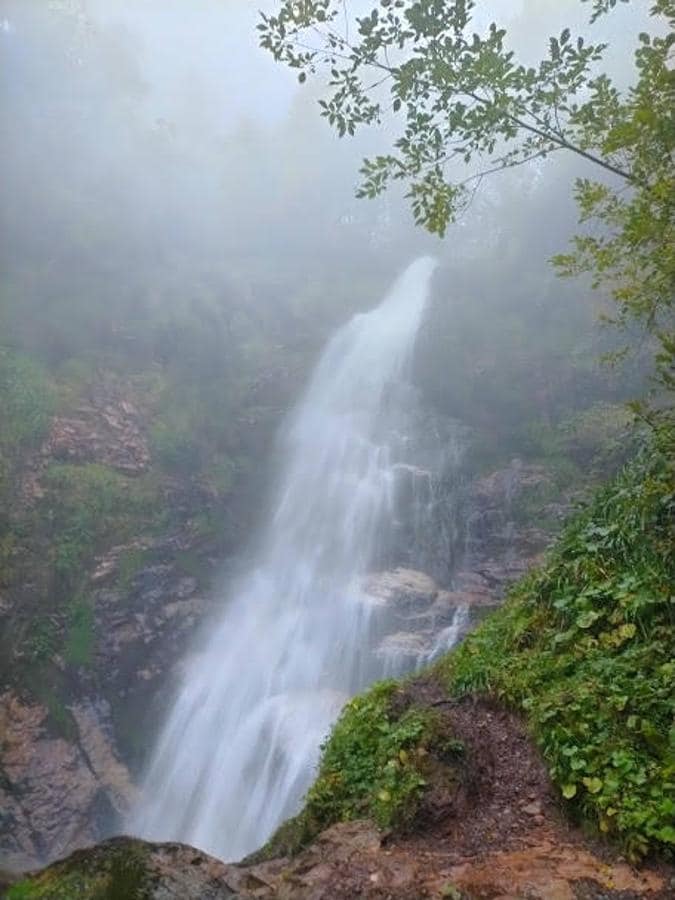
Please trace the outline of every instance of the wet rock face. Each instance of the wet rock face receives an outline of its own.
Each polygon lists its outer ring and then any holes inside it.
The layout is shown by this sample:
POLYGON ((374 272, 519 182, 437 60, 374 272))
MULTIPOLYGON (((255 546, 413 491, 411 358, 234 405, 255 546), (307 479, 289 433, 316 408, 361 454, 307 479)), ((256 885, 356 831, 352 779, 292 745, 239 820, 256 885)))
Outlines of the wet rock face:
MULTIPOLYGON (((364 581, 363 590, 374 601, 381 637, 375 654, 385 662, 386 675, 397 675, 428 663, 449 647, 491 610, 499 605, 508 587, 539 562, 569 508, 569 498, 562 497, 544 468, 514 460, 509 466, 464 485, 436 483, 430 473, 408 466, 400 466, 405 490, 397 495, 411 516, 418 502, 428 503, 426 531, 434 522, 442 533, 435 538, 439 559, 428 558, 425 572, 403 565, 371 574, 364 581)), ((406 555, 400 552, 397 558, 405 560, 406 555)))
POLYGON ((563 494, 544 467, 514 460, 506 467, 467 482, 461 475, 461 461, 451 454, 453 464, 423 469, 405 463, 395 467, 393 549, 380 568, 422 569, 440 585, 455 592, 468 592, 467 602, 472 606, 498 604, 509 585, 540 560, 543 552, 557 532, 570 508, 570 496, 563 494), (480 603, 479 594, 492 599, 480 603))
POLYGON ((0 695, 0 739, 2 743, 2 768, 0 772, 0 806, 1 810, 0 853, 5 868, 18 870, 34 865, 36 860, 61 855, 73 848, 100 839, 111 816, 125 810, 132 801, 134 790, 129 772, 120 760, 112 738, 109 710, 105 703, 75 705, 69 709, 73 735, 57 737, 49 723, 49 712, 43 705, 23 702, 13 691, 0 695))
POLYGON ((508 586, 541 560, 543 552, 550 543, 570 508, 570 497, 562 496, 544 467, 525 464, 515 458, 509 466, 473 481, 468 487, 464 507, 466 514, 464 526, 465 536, 465 553, 459 570, 454 574, 453 585, 456 590, 492 597, 493 602, 499 602, 508 586))
POLYGON ((150 697, 156 678, 167 679, 185 651, 191 637, 209 609, 209 603, 197 577, 187 573, 179 560, 191 550, 189 538, 178 535, 167 538, 144 540, 114 548, 98 560, 91 578, 93 604, 96 611, 96 669, 106 672, 108 690, 116 697, 125 697, 129 692, 140 691, 150 697), (124 561, 131 555, 142 562, 136 562, 136 570, 127 578, 123 576, 124 561))
POLYGON ((395 569, 371 574, 364 580, 364 591, 378 603, 383 605, 394 606, 398 609, 407 608, 413 609, 426 605, 433 600, 438 591, 438 587, 433 578, 423 572, 407 568, 399 567, 395 569))
POLYGON ((0 866, 11 870, 31 868, 114 833, 135 798, 134 778, 128 769, 140 766, 139 748, 147 748, 149 735, 158 722, 173 685, 173 677, 199 622, 204 619, 208 603, 196 577, 188 574, 178 562, 189 549, 189 540, 179 537, 149 539, 118 547, 99 557, 91 577, 89 595, 95 612, 93 657, 89 666, 75 671, 56 657, 54 662, 62 677, 72 679, 71 701, 58 713, 62 721, 56 722, 48 708, 11 688, 0 696, 0 866), (126 584, 120 583, 124 562, 132 553, 138 564, 126 584))
POLYGON ((466 629, 468 614, 465 596, 441 590, 436 582, 426 573, 411 569, 400 567, 395 569, 371 574, 364 579, 363 590, 373 607, 372 623, 380 635, 374 654, 384 666, 386 677, 399 675, 428 663, 458 640, 466 629))
POLYGON ((86 400, 76 407, 69 416, 57 416, 52 419, 50 431, 40 449, 25 460, 25 467, 17 495, 23 504, 30 506, 45 494, 40 479, 49 464, 55 462, 76 464, 95 463, 108 466, 127 475, 140 475, 149 468, 151 457, 143 416, 133 400, 129 389, 109 384, 99 384, 92 387, 86 400))

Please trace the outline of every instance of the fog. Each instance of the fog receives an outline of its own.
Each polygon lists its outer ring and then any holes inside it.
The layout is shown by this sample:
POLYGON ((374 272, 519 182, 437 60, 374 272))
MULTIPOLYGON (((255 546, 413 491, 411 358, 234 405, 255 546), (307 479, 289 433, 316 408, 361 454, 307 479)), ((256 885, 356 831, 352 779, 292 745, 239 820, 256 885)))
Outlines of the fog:
MULTIPOLYGON (((3 266, 11 287, 23 293, 28 278, 34 314, 73 291, 92 290, 106 294, 123 319, 151 303, 189 302, 189 296, 206 289, 213 296, 226 290, 266 304, 265 279, 283 286, 275 313, 281 316, 293 293, 343 277, 351 267, 387 278, 393 262, 426 248, 454 262, 481 254, 479 244, 490 254, 508 222, 509 242, 528 246, 528 264, 545 267, 547 253, 563 246, 575 220, 568 185, 582 169, 575 160, 550 161, 523 175, 504 176, 492 182, 444 243, 429 239, 413 228, 406 204, 394 195, 375 202, 356 202, 354 192, 360 158, 383 144, 388 134, 371 132, 350 140, 337 140, 319 117, 315 99, 320 87, 299 88, 293 75, 256 46, 256 6, 245 2, 167 2, 2 0, 3 266), (546 195, 546 235, 539 217, 522 211, 524 184, 530 194, 546 195)), ((515 42, 529 52, 536 37, 559 30, 569 11, 582 20, 588 10, 573 2, 537 4, 536 13, 520 3, 492 5, 488 12, 504 14, 512 21, 515 42)), ((636 14, 623 13, 611 22, 612 39, 631 35, 636 14)), ((373 303, 373 296, 344 299, 347 306, 373 303)))
MULTIPOLYGON (((573 154, 559 153, 483 180, 467 208, 442 240, 416 227, 401 185, 375 200, 356 199, 361 159, 387 150, 396 132, 392 120, 340 140, 320 115, 321 76, 304 83, 257 45, 258 4, 237 0, 0 0, 0 271, 0 587, 8 624, 0 644, 1 676, 49 710, 49 727, 73 744, 72 709, 91 707, 133 782, 140 784, 195 634, 232 603, 226 588, 242 570, 252 576, 201 670, 206 692, 222 656, 231 670, 211 709, 223 728, 221 709, 264 627, 275 633, 259 649, 260 701, 265 708, 279 671, 290 670, 289 687, 314 709, 314 692, 336 655, 334 689, 343 697, 396 667, 344 672, 352 631, 329 626, 344 593, 378 565, 419 567, 448 589, 470 544, 467 484, 535 466, 554 500, 621 463, 626 399, 638 395, 645 376, 639 353, 615 370, 601 366, 600 357, 621 345, 622 335, 598 322, 612 300, 583 279, 559 279, 550 262, 579 229, 573 189, 577 177, 611 177, 573 154), (299 641, 290 665, 287 651, 312 603, 306 644, 327 651, 312 657, 299 641), (408 511, 395 522, 394 479, 412 483, 408 511), (341 522, 346 535, 339 579, 329 573, 341 522), (419 474, 431 515, 417 538, 419 474), (289 500, 293 516, 274 519, 274 494, 289 500), (378 546, 390 526, 397 555, 378 546), (308 660, 318 679, 296 679, 308 660), (300 422, 292 443, 283 422, 300 422)), ((530 62, 546 53, 549 37, 568 25, 609 43, 607 66, 621 85, 630 82, 635 34, 646 24, 645 4, 620 5, 590 29, 591 5, 572 0, 478 2, 477 28, 496 18, 508 27, 511 45, 530 62)), ((60 770, 45 807, 54 820, 26 827, 24 844, 9 835, 9 848, 40 861, 119 829, 125 803, 83 805, 63 824, 60 770)), ((294 720, 308 753, 274 816, 286 815, 307 785, 325 726, 337 710, 334 694, 317 732, 294 720)), ((181 717, 168 731, 169 763, 187 771, 194 757, 181 717)), ((219 764, 209 719, 197 734, 200 751, 219 764)), ((246 851, 265 837, 254 830, 237 850, 206 841, 220 856, 246 851)), ((189 719, 206 694, 193 680, 185 706, 189 719)), ((462 620, 459 605, 441 634, 455 642, 462 620)), ((513 522, 504 520, 495 540, 508 556, 513 522)), ((268 720, 263 715, 250 746, 266 749, 268 720)), ((181 802, 198 814, 199 793, 189 788, 181 802)), ((231 708, 245 716, 252 702, 245 690, 231 708)), ((346 4, 348 17, 372 7, 368 0, 346 4)), ((159 833, 166 815, 158 805, 152 816, 159 833)), ((545 522, 548 512, 533 523, 543 542, 545 522)), ((294 706, 273 705, 282 722, 294 706)), ((434 656, 426 644, 415 665, 434 656)), ((364 658, 375 648, 366 634, 364 658)))

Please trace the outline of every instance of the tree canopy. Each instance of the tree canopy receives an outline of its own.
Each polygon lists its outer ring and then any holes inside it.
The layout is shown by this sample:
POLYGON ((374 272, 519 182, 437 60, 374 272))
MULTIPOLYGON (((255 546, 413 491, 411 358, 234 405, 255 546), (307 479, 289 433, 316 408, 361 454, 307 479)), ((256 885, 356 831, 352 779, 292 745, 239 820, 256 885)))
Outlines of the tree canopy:
MULTIPOLYGON (((561 274, 591 273, 596 282, 610 285, 621 325, 636 319, 655 336, 657 377, 661 389, 673 387, 675 257, 673 236, 675 120, 675 85, 670 65, 674 42, 675 1, 655 0, 651 7, 655 33, 640 33, 635 52, 636 76, 633 85, 622 91, 602 68, 607 43, 590 41, 567 28, 548 40, 546 51, 535 66, 521 62, 510 46, 506 30, 494 21, 481 35, 475 28, 475 0, 379 0, 366 15, 352 19, 345 0, 284 0, 275 15, 261 14, 260 43, 279 61, 295 69, 302 83, 311 75, 327 75, 327 95, 319 101, 322 114, 341 135, 354 134, 359 127, 387 123, 395 132, 388 152, 363 161, 360 197, 376 197, 395 181, 404 182, 416 222, 441 237, 469 203, 485 176, 566 151, 594 165, 601 180, 578 179, 576 194, 583 223, 593 221, 601 226, 575 238, 572 252, 555 258, 561 274)), ((612 12, 618 0, 580 0, 590 5, 591 23, 612 12)))

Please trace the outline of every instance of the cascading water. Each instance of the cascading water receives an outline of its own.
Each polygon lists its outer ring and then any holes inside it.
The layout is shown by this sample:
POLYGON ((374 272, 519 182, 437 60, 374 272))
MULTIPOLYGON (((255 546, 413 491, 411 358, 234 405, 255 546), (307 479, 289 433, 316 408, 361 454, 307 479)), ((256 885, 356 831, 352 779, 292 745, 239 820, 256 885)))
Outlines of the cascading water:
POLYGON ((383 673, 384 665, 373 652, 377 616, 359 581, 385 547, 392 512, 397 414, 396 392, 409 359, 428 293, 434 260, 422 257, 406 270, 381 305, 371 312, 355 316, 327 345, 304 398, 283 433, 285 460, 276 508, 262 541, 256 567, 237 585, 201 653, 193 659, 158 743, 129 829, 146 837, 186 841, 224 859, 237 859, 260 846, 283 819, 293 814, 312 779, 320 745, 346 698, 383 673))

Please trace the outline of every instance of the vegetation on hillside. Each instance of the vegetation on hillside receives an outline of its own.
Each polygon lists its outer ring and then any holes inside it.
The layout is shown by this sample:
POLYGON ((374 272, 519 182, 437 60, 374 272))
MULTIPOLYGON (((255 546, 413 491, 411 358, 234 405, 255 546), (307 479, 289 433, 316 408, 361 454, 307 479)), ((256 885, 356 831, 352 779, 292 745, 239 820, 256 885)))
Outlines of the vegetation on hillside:
POLYGON ((674 443, 672 439, 648 446, 567 525, 544 565, 513 588, 506 603, 436 667, 436 673, 451 694, 487 693, 522 711, 550 767, 550 774, 570 807, 602 831, 616 837, 634 858, 653 850, 674 850, 675 771, 673 767, 675 695, 673 586, 675 582, 675 490, 674 443))
MULTIPOLYGON (((562 152, 584 160, 589 176, 576 179, 576 200, 585 232, 574 238, 572 251, 554 258, 560 275, 586 275, 613 298, 613 308, 601 310, 602 316, 621 325, 627 346, 610 353, 615 359, 647 344, 655 388, 651 402, 632 405, 652 432, 633 462, 569 523, 543 567, 514 587, 504 607, 488 619, 434 670, 450 696, 485 693, 523 713, 549 765, 551 776, 570 809, 620 841, 634 860, 651 851, 671 852, 675 841, 675 770, 673 766, 673 585, 675 581, 675 503, 673 405, 675 263, 672 76, 675 6, 670 0, 652 2, 653 30, 636 38, 634 82, 622 91, 602 67, 607 46, 566 29, 550 39, 546 54, 534 66, 520 60, 510 45, 506 30, 494 22, 483 31, 474 21, 478 3, 440 0, 382 0, 352 23, 343 4, 327 0, 281 3, 275 15, 261 14, 261 45, 306 80, 308 75, 329 72, 326 98, 319 101, 322 115, 343 135, 386 120, 396 135, 388 151, 363 162, 361 196, 375 198, 396 181, 403 181, 417 222, 440 236, 470 204, 484 177, 562 152)), ((366 734, 355 704, 348 708, 327 745, 319 776, 298 822, 310 824, 316 797, 332 791, 338 798, 329 815, 332 821, 351 817, 355 807, 349 792, 340 793, 342 770, 332 774, 327 762, 337 754, 346 733, 366 734)), ((559 412, 529 435, 543 456, 564 449, 560 456, 574 459, 574 438, 596 424, 573 416, 565 423, 559 412)), ((548 358, 540 371, 531 368, 527 375, 546 394, 548 380, 558 377, 548 358)), ((602 19, 618 5, 614 0, 593 0, 591 22, 602 19)), ((361 770, 375 772, 376 745, 363 744, 361 770)), ((360 785, 364 804, 377 783, 373 774, 360 785)), ((379 710, 380 726, 389 727, 386 708, 379 710)), ((460 357, 462 344, 476 348, 461 337, 455 339, 460 357)), ((397 808, 411 814, 408 796, 397 808)))
MULTIPOLYGON (((672 589, 675 582, 675 473, 672 436, 670 442, 648 447, 609 484, 601 488, 567 526, 542 566, 513 587, 503 607, 489 617, 457 648, 416 679, 436 678, 450 699, 469 695, 493 698, 522 714, 549 767, 551 778, 567 811, 618 842, 634 861, 651 852, 672 854, 675 847, 674 686, 672 589)), ((348 703, 325 746, 318 776, 299 815, 283 825, 256 859, 297 851, 331 823, 367 816, 386 828, 413 824, 426 789, 429 759, 439 750, 461 755, 461 748, 443 728, 434 710, 415 706, 396 712, 397 682, 384 682, 348 703)))
MULTIPOLYGON (((514 180, 510 183, 529 203, 487 201, 456 254, 445 248, 414 374, 426 403, 473 426, 473 470, 498 465, 515 453, 544 462, 577 489, 589 474, 614 468, 634 446, 622 400, 643 393, 643 360, 608 375, 597 372, 601 353, 620 358, 624 341, 650 358, 658 389, 651 408, 635 407, 655 432, 635 459, 571 521, 542 568, 514 587, 505 605, 432 670, 449 697, 486 694, 523 713, 567 809, 622 844, 631 858, 673 851, 673 615, 675 487, 670 409, 673 386, 673 201, 672 34, 638 37, 635 84, 623 93, 600 71, 605 46, 560 33, 534 69, 512 58, 503 28, 469 38, 474 2, 380 0, 350 38, 340 33, 342 2, 285 2, 261 23, 262 44, 301 76, 328 67, 331 92, 322 113, 343 134, 393 115, 405 120, 390 152, 364 163, 362 195, 376 197, 394 180, 407 184, 415 218, 438 236, 466 208, 484 176, 565 151, 608 180, 579 179, 575 195, 587 230, 555 261, 561 275, 588 275, 606 294, 592 310, 584 288, 575 297, 533 267, 530 257, 552 255, 540 228, 564 194, 514 180), (596 312, 624 327, 620 341, 598 336, 590 324, 596 312), (308 31, 319 46, 299 47, 308 31), (371 89, 373 66, 385 79, 371 89)), ((12 207, 18 222, 5 251, 7 279, 0 301, 0 588, 12 596, 12 621, 1 649, 12 675, 48 707, 54 724, 67 734, 66 700, 93 657, 95 612, 86 588, 95 557, 115 545, 180 527, 218 544, 216 556, 243 537, 248 523, 233 497, 257 490, 272 428, 298 387, 328 329, 381 294, 410 238, 399 222, 380 227, 384 206, 359 218, 329 194, 335 154, 317 139, 309 167, 289 168, 297 124, 291 119, 274 135, 280 153, 252 159, 233 198, 227 228, 212 209, 205 243, 198 227, 186 248, 181 230, 162 232, 159 251, 150 239, 167 213, 156 197, 151 228, 129 192, 113 221, 106 221, 109 195, 91 195, 66 165, 57 192, 33 190, 12 207), (151 455, 148 471, 131 476, 99 462, 46 462, 35 499, 23 496, 24 477, 36 460, 54 415, 72 415, 98 385, 112 380, 138 404, 151 455), (265 193, 266 228, 283 236, 276 257, 250 197, 259 179, 278 188, 265 193), (291 230, 288 202, 300 178, 313 181, 310 205, 291 230), (31 221, 52 221, 59 227, 36 230, 31 221), (183 253, 196 261, 186 272, 183 253)), ((334 729, 302 814, 281 828, 266 853, 294 850, 332 822, 366 815, 387 829, 415 822, 433 756, 461 757, 461 750, 429 708, 396 706, 397 685, 388 681, 349 703, 334 729)), ((148 172, 145 143, 151 136, 164 191, 178 170, 194 170, 153 127, 134 137, 144 151, 125 163, 148 172)), ((45 121, 105 106, 106 91, 77 94, 80 75, 69 72, 64 96, 45 121)), ((235 136, 215 174, 232 183, 252 136, 235 136)), ((118 588, 125 591, 145 557, 143 549, 121 556, 118 588)), ((651 10, 672 26, 675 17, 672 0, 656 0, 651 10)), ((28 50, 52 63, 60 39, 28 50)), ((594 0, 594 19, 611 12, 615 0, 594 0)), ((10 162, 21 176, 21 151, 10 162)), ((90 889, 109 889, 108 875, 90 889)))

